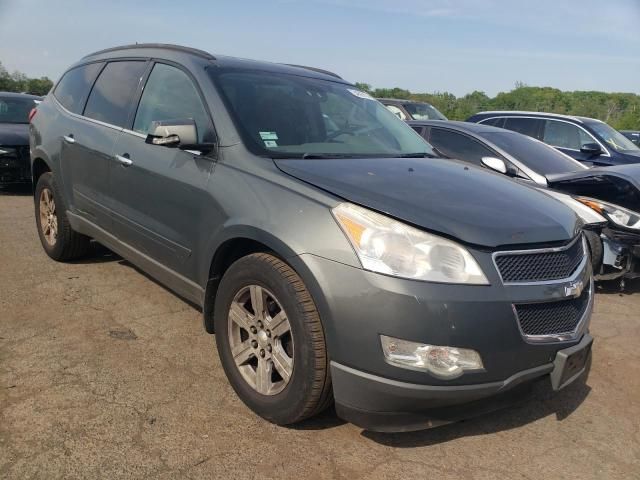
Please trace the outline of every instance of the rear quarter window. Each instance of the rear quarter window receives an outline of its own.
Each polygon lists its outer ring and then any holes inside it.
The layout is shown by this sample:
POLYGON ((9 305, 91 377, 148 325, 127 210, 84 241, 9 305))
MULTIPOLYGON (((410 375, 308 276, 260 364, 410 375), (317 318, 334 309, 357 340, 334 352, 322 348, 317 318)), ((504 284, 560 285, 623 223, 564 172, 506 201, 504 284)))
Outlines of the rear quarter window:
POLYGON ((58 83, 53 93, 56 99, 68 110, 74 113, 81 113, 85 99, 98 73, 102 67, 104 63, 92 63, 74 68, 66 72, 58 83))

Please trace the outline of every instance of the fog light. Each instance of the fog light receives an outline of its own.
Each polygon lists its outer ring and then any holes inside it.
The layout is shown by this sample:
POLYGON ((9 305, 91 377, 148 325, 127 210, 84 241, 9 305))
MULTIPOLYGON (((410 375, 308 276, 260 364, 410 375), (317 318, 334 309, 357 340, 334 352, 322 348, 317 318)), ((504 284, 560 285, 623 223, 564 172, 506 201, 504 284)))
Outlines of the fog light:
POLYGON ((386 360, 390 363, 397 366, 410 369, 427 371, 437 377, 445 379, 453 379, 459 377, 466 371, 481 370, 483 366, 481 357, 475 350, 446 346, 436 346, 407 341, 381 335, 381 343, 386 360))

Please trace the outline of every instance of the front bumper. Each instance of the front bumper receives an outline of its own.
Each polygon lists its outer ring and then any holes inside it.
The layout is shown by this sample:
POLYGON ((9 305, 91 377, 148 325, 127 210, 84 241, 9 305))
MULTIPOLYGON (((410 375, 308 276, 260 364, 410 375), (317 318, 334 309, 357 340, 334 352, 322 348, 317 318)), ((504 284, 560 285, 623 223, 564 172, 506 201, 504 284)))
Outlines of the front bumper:
POLYGON ((561 390, 589 371, 592 339, 587 333, 578 344, 558 352, 553 362, 519 372, 502 381, 449 387, 414 384, 396 381, 353 369, 335 362, 331 363, 332 380, 336 393, 336 411, 341 418, 367 430, 386 432, 410 431, 431 428, 501 409, 525 398, 531 387, 537 381, 549 381, 554 390, 561 390))
POLYGON ((334 395, 339 415, 359 425, 376 429, 384 428, 385 422, 368 422, 362 419, 373 413, 396 419, 389 422, 392 430, 403 430, 433 426, 469 416, 468 407, 454 414, 448 409, 491 398, 484 411, 499 408, 503 394, 520 392, 520 388, 541 377, 548 376, 559 351, 578 345, 587 333, 593 302, 592 265, 586 261, 571 282, 563 282, 517 285, 504 285, 499 277, 489 252, 473 252, 474 256, 487 276, 490 284, 485 286, 441 284, 402 279, 378 274, 309 254, 303 254, 291 260, 295 269, 301 274, 312 294, 322 318, 332 371, 334 395), (419 343, 474 349, 480 354, 484 365, 484 370, 470 372, 451 380, 440 379, 424 371, 400 368, 386 362, 380 343, 380 334, 419 343), (568 286, 577 282, 591 289, 589 304, 575 336, 553 341, 538 342, 524 336, 514 313, 514 305, 566 300, 568 286), (448 413, 433 418, 432 410, 446 408, 448 413), (418 412, 419 422, 412 419, 418 412))

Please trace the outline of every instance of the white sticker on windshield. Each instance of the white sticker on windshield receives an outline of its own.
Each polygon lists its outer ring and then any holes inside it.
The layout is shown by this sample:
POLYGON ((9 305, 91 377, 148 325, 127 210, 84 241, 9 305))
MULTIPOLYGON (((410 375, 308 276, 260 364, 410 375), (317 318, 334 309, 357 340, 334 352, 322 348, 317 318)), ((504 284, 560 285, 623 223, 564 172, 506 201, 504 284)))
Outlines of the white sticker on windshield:
POLYGON ((365 92, 359 90, 353 89, 348 89, 348 91, 358 98, 368 99, 371 100, 375 100, 372 96, 365 92))
POLYGON ((259 134, 262 140, 278 140, 278 136, 276 132, 266 132, 261 131, 259 134))
POLYGON ((276 147, 278 146, 276 141, 272 140, 264 140, 264 142, 265 146, 270 148, 272 147, 276 147))

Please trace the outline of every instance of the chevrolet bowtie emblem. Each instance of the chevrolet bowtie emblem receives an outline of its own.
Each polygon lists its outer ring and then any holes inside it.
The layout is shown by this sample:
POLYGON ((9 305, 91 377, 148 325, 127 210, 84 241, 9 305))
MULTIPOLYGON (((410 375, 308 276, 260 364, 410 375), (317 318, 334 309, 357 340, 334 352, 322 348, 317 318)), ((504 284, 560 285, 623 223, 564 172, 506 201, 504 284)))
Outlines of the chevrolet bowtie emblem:
POLYGON ((571 282, 569 285, 565 286, 565 296, 568 297, 576 297, 580 296, 583 290, 584 286, 583 281, 574 281, 576 282, 571 282))

